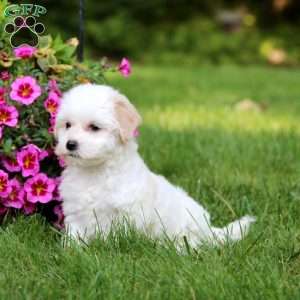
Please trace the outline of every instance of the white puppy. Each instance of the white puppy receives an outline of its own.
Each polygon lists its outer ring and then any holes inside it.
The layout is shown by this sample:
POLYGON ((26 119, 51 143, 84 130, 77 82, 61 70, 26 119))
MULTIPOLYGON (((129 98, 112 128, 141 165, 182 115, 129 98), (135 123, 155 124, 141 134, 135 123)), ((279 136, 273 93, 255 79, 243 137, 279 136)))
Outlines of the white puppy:
POLYGON ((185 235, 192 248, 204 242, 214 243, 239 240, 248 231, 250 223, 254 221, 253 217, 246 216, 239 220, 234 222, 223 228, 216 228, 211 226, 209 213, 199 204, 191 198, 180 188, 174 186, 163 177, 152 173, 147 167, 137 151, 138 146, 133 134, 141 122, 141 117, 127 98, 109 86, 86 84, 75 87, 64 95, 57 117, 55 132, 58 143, 56 149, 56 154, 65 158, 67 166, 63 173, 60 189, 63 200, 63 209, 65 216, 65 223, 71 235, 78 238, 87 239, 93 237, 98 230, 105 234, 110 231, 112 222, 125 216, 139 229, 154 237, 160 237, 165 235, 181 244, 185 235))

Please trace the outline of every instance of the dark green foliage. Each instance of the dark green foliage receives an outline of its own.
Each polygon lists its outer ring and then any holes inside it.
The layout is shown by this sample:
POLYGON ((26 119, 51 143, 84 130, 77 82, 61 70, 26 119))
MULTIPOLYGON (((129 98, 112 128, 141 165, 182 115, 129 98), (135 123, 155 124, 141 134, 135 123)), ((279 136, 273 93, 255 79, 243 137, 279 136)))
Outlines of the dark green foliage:
MULTIPOLYGON (((155 0, 151 1, 131 0, 104 1, 88 0, 86 4, 86 46, 88 55, 99 58, 104 55, 119 58, 125 55, 141 61, 147 61, 175 63, 179 60, 187 64, 194 64, 231 62, 248 64, 265 62, 265 58, 260 55, 260 48, 263 42, 270 39, 275 40, 274 47, 281 47, 288 53, 290 64, 298 64, 300 60, 298 51, 300 43, 299 24, 299 1, 290 1, 288 6, 281 12, 274 12, 272 1, 215 1, 155 0), (223 9, 230 9, 235 10, 240 7, 247 7, 250 14, 256 18, 256 22, 250 27, 242 25, 239 31, 229 33, 224 31, 216 19, 216 15, 223 9)), ((45 1, 45 5, 48 9, 48 14, 44 19, 48 32, 61 34, 65 37, 78 35, 78 1, 61 1, 61 3, 45 1)))

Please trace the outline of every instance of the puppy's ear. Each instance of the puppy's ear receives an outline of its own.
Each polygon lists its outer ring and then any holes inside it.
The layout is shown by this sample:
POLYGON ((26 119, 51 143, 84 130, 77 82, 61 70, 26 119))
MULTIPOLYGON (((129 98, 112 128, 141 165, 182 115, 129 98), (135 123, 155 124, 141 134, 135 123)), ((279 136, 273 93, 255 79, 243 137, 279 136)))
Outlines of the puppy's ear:
POLYGON ((115 98, 115 110, 116 118, 119 124, 120 136, 122 142, 125 143, 133 136, 134 132, 141 123, 142 121, 141 117, 134 106, 132 105, 126 97, 120 94, 115 98))

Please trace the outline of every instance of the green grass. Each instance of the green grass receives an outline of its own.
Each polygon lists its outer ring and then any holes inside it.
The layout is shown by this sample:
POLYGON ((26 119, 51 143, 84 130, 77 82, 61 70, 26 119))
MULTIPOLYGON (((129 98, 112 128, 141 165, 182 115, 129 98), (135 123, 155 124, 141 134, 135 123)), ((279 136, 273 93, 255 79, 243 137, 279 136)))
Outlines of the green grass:
POLYGON ((89 246, 63 248, 60 238, 40 217, 20 218, 2 227, 0 234, 0 299, 216 299, 300 299, 300 114, 299 70, 270 69, 259 67, 221 67, 184 68, 175 67, 144 67, 136 68, 132 77, 126 80, 113 76, 108 81, 129 96, 145 118, 140 135, 140 152, 151 169, 164 175, 174 183, 182 186, 211 212, 214 224, 220 226, 244 214, 255 214, 258 219, 247 238, 241 242, 218 249, 202 249, 185 256, 177 255, 172 247, 160 246, 135 232, 125 234, 121 232, 107 241, 96 240, 89 246), (234 104, 244 98, 266 103, 268 109, 262 113, 234 111, 234 104))

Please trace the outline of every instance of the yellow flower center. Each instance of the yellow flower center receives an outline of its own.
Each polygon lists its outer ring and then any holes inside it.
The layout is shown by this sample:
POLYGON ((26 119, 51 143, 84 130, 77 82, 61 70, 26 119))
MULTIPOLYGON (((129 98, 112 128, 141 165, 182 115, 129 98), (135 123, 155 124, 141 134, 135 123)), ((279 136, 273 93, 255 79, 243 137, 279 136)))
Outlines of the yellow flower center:
POLYGON ((4 191, 6 186, 6 181, 4 179, 0 179, 0 192, 4 191))
POLYGON ((9 112, 4 110, 0 110, 0 122, 4 122, 8 121, 10 116, 9 112))
POLYGON ((30 84, 26 83, 21 85, 20 86, 18 92, 19 96, 24 97, 22 98, 26 98, 30 97, 33 92, 33 90, 30 84))
POLYGON ((25 157, 25 158, 23 162, 25 168, 27 169, 31 167, 33 162, 34 162, 34 158, 33 155, 29 154, 25 157))

